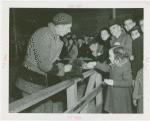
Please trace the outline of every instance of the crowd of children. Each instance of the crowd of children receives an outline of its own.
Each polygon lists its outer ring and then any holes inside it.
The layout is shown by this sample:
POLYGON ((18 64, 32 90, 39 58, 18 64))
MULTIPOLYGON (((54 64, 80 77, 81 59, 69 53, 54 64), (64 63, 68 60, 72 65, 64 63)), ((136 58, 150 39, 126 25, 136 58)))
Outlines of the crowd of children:
POLYGON ((89 62, 86 67, 93 67, 97 69, 105 72, 109 72, 110 76, 106 79, 104 79, 104 84, 105 82, 108 86, 105 103, 104 110, 110 113, 133 113, 132 103, 133 104, 138 107, 137 108, 137 113, 143 113, 143 31, 143 19, 142 17, 139 21, 139 27, 138 24, 130 17, 125 17, 124 23, 125 31, 124 33, 121 29, 121 26, 118 24, 116 19, 113 19, 109 21, 109 29, 112 35, 113 35, 113 39, 110 41, 111 45, 111 49, 109 49, 109 56, 110 64, 104 63, 98 62, 100 61, 89 62))

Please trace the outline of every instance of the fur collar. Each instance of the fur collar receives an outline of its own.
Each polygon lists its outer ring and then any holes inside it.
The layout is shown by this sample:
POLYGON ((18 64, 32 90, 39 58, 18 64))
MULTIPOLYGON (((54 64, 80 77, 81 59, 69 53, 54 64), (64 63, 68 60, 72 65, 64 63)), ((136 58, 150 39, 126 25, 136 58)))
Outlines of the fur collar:
POLYGON ((126 59, 123 59, 115 65, 118 67, 121 67, 122 66, 129 61, 127 60, 129 59, 124 58, 126 59))
POLYGON ((124 65, 124 64, 128 62, 128 58, 127 60, 126 58, 122 60, 116 64, 109 63, 111 64, 108 65, 112 66, 115 66, 120 67, 124 65))

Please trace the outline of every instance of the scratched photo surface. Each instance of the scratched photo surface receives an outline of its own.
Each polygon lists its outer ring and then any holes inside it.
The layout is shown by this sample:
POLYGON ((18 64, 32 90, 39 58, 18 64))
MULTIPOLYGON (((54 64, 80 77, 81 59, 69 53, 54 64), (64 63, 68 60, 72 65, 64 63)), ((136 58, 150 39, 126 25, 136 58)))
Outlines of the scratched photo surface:
POLYGON ((1 70, 2 74, 1 89, 2 93, 1 97, 2 109, 1 107, 2 120, 15 119, 19 119, 34 120, 38 119, 43 120, 53 120, 57 119, 62 120, 82 120, 105 119, 124 119, 128 120, 137 119, 143 120, 149 118, 149 110, 148 97, 146 96, 149 84, 147 75, 148 71, 149 53, 148 44, 149 36, 147 32, 149 25, 148 21, 149 17, 148 14, 149 2, 137 2, 136 4, 133 2, 110 2, 110 5, 105 2, 60 2, 25 2, 13 4, 12 2, 3 2, 2 5, 6 7, 2 9, 2 49, 2 66, 1 70))

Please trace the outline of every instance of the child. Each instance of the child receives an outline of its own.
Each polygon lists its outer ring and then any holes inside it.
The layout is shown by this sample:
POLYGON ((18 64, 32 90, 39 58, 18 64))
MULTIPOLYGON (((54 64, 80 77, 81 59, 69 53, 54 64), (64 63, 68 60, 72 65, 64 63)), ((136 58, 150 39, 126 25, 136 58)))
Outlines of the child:
POLYGON ((142 31, 144 34, 144 22, 143 15, 139 20, 139 24, 142 31))
POLYGON ((137 73, 143 66, 143 35, 141 31, 140 27, 136 26, 134 27, 130 30, 130 34, 133 40, 132 45, 132 56, 130 57, 132 68, 132 73, 133 79, 134 81, 137 75, 137 73))
POLYGON ((133 95, 133 103, 136 107, 137 105, 137 113, 143 113, 143 68, 140 70, 139 70, 136 78, 134 90, 133 95), (138 107, 137 104, 137 99, 138 101, 138 107))
POLYGON ((109 85, 108 86, 106 97, 105 108, 103 109, 110 113, 132 113, 131 102, 131 91, 132 79, 130 63, 128 59, 128 54, 127 54, 122 46, 113 46, 109 51, 109 58, 111 62, 111 64, 109 65, 102 63, 104 64, 102 64, 98 62, 89 62, 86 67, 90 67, 95 66, 95 68, 99 69, 105 72, 110 72, 110 79, 105 79, 104 82, 109 85))
POLYGON ((136 24, 136 23, 132 16, 126 16, 124 19, 124 26, 127 32, 131 30, 136 24))

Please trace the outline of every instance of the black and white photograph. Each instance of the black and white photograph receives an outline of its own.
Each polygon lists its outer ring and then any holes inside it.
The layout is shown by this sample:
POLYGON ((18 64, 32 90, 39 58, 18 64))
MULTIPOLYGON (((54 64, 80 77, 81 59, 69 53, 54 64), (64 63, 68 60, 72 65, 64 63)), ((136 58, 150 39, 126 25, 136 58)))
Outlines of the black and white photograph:
MULTIPOLYGON (((146 17, 145 13, 146 9, 139 4, 139 7, 102 7, 89 7, 80 2, 72 3, 71 1, 66 7, 50 7, 41 5, 41 7, 24 7, 16 5, 7 8, 8 20, 7 26, 8 30, 8 47, 1 46, 8 49, 8 55, 4 53, 2 59, 2 69, 8 68, 8 84, 4 84, 8 90, 7 98, 8 114, 13 116, 13 114, 19 113, 18 117, 24 114, 31 114, 38 113, 33 117, 37 117, 42 114, 50 116, 54 114, 58 118, 60 114, 67 114, 67 119, 72 120, 78 120, 85 119, 80 115, 72 116, 68 114, 100 114, 104 116, 113 115, 113 116, 127 114, 123 117, 130 118, 129 114, 140 115, 148 114, 146 111, 146 106, 148 102, 144 94, 145 93, 144 89, 149 83, 145 79, 144 73, 147 73, 147 69, 149 58, 149 56, 144 56, 145 51, 144 46, 146 42, 146 37, 144 37, 146 24, 144 25, 146 17)), ((59 4, 59 0, 55 3, 59 4)), ((7 119, 5 115, 3 119, 7 119)))

